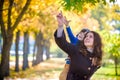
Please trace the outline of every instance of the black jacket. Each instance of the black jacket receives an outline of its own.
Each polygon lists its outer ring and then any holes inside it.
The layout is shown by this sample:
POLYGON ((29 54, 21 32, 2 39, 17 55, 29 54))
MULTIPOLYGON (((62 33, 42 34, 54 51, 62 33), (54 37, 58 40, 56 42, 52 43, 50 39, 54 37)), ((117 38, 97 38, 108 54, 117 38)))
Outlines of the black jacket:
POLYGON ((67 42, 66 39, 64 32, 64 30, 62 36, 59 38, 57 38, 57 30, 54 34, 55 40, 58 46, 65 52, 69 55, 71 59, 70 68, 67 76, 67 80, 89 80, 90 78, 93 74, 98 68, 97 66, 93 66, 91 65, 92 63, 92 59, 91 59, 93 55, 91 54, 93 53, 88 52, 88 54, 86 56, 82 55, 82 54, 79 50, 81 49, 78 49, 78 47, 72 44, 67 42))

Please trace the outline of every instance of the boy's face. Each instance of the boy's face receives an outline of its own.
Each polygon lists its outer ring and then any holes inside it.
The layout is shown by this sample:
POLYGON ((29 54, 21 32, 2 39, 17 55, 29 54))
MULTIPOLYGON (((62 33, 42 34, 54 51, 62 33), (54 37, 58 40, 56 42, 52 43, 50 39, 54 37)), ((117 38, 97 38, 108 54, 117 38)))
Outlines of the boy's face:
POLYGON ((77 37, 80 41, 84 39, 83 38, 86 36, 84 35, 88 32, 80 32, 77 37))

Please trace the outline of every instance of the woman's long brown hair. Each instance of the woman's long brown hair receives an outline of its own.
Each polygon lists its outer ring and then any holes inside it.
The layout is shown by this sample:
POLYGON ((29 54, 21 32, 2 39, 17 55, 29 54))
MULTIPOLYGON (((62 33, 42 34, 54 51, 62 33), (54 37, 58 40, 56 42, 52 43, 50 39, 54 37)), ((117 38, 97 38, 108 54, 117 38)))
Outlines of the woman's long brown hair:
MULTIPOLYGON (((94 37, 93 49, 93 53, 91 54, 93 54, 93 58, 96 58, 96 65, 101 65, 102 55, 103 55, 102 48, 102 43, 100 35, 96 32, 95 31, 91 31, 89 32, 93 33, 94 37)), ((78 45, 80 49, 80 52, 84 55, 88 54, 87 53, 87 49, 84 44, 84 42, 83 42, 85 38, 84 37, 83 41, 79 42, 81 43, 79 44, 78 45)), ((86 33, 86 35, 87 35, 87 34, 86 33)))
POLYGON ((99 34, 93 31, 90 31, 93 33, 94 37, 94 41, 93 46, 94 44, 93 50, 93 54, 95 58, 97 58, 96 64, 99 65, 101 64, 102 57, 103 53, 102 48, 102 43, 101 38, 99 34))

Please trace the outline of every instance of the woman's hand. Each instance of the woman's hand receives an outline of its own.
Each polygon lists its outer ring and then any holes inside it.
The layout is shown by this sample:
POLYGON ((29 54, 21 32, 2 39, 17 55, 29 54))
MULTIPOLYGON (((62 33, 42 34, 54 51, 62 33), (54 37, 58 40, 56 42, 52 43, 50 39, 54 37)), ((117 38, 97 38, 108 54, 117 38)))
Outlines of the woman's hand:
POLYGON ((57 17, 58 25, 59 27, 63 27, 63 23, 64 25, 63 20, 63 16, 61 11, 56 17, 57 17))
POLYGON ((64 18, 62 12, 61 12, 55 17, 57 17, 58 25, 59 27, 63 27, 63 23, 64 24, 67 26, 69 26, 69 24, 70 20, 66 20, 68 19, 64 16, 64 18))

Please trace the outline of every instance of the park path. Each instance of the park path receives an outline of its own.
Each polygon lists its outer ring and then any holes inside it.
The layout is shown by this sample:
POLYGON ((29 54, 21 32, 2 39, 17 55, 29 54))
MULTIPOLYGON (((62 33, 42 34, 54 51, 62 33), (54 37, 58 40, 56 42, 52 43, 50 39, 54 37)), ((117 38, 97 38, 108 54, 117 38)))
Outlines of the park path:
MULTIPOLYGON (((41 63, 38 65, 34 67, 30 68, 30 72, 32 69, 34 73, 30 73, 29 75, 31 76, 27 77, 21 78, 21 76, 15 77, 13 76, 11 76, 15 78, 13 78, 10 77, 3 80, 60 80, 58 78, 60 73, 63 67, 65 62, 64 61, 64 57, 63 59, 59 58, 55 59, 57 58, 53 58, 49 60, 41 63), (57 70, 60 69, 61 69, 61 70, 57 70), (36 76, 33 76, 34 75, 36 76)), ((11 68, 15 66, 15 62, 13 60, 12 62, 11 60, 10 65, 11 68)), ((22 60, 19 60, 19 65, 22 65, 22 60)), ((32 58, 29 58, 29 61, 32 61, 32 58)))

